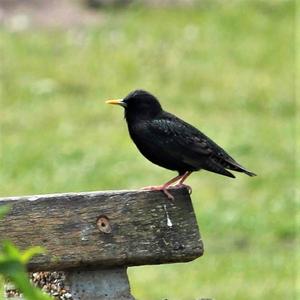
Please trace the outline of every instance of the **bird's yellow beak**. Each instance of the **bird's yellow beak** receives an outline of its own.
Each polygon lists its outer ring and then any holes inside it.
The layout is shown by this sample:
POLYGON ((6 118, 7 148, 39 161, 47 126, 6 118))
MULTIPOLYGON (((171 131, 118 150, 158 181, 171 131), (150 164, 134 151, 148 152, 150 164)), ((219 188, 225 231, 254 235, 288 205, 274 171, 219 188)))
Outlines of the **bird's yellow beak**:
POLYGON ((119 105, 123 107, 126 107, 126 103, 122 101, 124 100, 122 99, 115 99, 113 100, 108 100, 104 103, 108 104, 119 105))

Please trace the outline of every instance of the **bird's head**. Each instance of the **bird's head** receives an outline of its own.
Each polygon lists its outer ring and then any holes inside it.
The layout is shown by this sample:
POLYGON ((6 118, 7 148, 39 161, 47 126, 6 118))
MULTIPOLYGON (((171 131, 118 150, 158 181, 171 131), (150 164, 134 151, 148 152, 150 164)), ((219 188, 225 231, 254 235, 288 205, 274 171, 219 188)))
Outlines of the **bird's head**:
POLYGON ((113 100, 109 100, 105 102, 108 104, 112 104, 119 105, 125 108, 125 117, 127 121, 133 121, 138 119, 140 120, 151 119, 158 115, 162 110, 161 106, 157 98, 148 92, 143 90, 135 90, 127 95, 125 98, 121 99, 113 100))

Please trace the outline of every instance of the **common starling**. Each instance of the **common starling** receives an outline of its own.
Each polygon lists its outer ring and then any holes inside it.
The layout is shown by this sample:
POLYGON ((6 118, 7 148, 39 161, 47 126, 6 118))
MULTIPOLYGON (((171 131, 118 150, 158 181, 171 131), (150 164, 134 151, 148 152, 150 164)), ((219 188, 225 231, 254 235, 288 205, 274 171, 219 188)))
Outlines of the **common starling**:
POLYGON ((183 183, 191 173, 202 169, 230 177, 236 178, 229 170, 245 173, 250 176, 257 175, 247 170, 237 162, 223 149, 199 130, 174 115, 163 110, 157 98, 148 92, 141 90, 135 90, 127 95, 124 99, 109 100, 105 103, 119 105, 125 108, 125 118, 127 123, 130 136, 141 153, 149 160, 153 163, 167 169, 176 171, 180 174, 161 186, 151 186, 144 189, 163 191, 168 198, 172 200, 175 199, 167 189, 171 187, 179 188, 186 187, 191 193, 191 187, 183 183))

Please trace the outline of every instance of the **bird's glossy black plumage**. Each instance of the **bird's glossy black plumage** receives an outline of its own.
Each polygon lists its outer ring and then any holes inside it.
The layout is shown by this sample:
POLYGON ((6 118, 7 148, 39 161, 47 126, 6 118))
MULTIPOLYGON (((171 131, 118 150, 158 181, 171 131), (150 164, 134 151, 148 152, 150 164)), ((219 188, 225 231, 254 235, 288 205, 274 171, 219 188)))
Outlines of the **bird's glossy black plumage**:
POLYGON ((235 176, 227 170, 242 172, 250 176, 256 175, 248 171, 234 160, 228 153, 200 131, 191 125, 171 114, 163 110, 159 102, 154 96, 147 92, 142 90, 136 90, 125 97, 122 101, 126 105, 125 110, 125 118, 127 122, 130 135, 137 147, 144 156, 152 162, 162 167, 180 172, 178 174, 183 174, 187 171, 197 171, 202 169, 231 177, 235 176))
POLYGON ((235 171, 244 173, 250 176, 255 176, 255 174, 247 170, 233 159, 227 152, 196 128, 175 116, 163 110, 159 102, 156 97, 145 91, 141 90, 137 90, 127 95, 124 99, 107 101, 106 103, 122 105, 125 109, 125 117, 130 135, 140 152, 148 159, 155 164, 171 170, 178 171, 179 175, 165 184, 154 188, 162 190, 171 200, 173 197, 166 189, 172 184, 180 179, 179 186, 183 186, 183 182, 190 173, 202 169, 230 177, 236 177, 229 171, 235 171))

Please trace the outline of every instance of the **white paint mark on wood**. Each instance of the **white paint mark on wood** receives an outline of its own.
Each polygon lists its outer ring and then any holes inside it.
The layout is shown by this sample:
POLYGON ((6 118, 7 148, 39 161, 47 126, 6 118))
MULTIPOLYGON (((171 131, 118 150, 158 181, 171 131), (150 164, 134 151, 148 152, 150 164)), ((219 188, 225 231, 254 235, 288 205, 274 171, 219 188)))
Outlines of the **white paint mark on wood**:
POLYGON ((172 227, 173 225, 168 213, 167 209, 165 204, 164 203, 164 208, 166 215, 167 221, 167 225, 168 227, 172 227))

